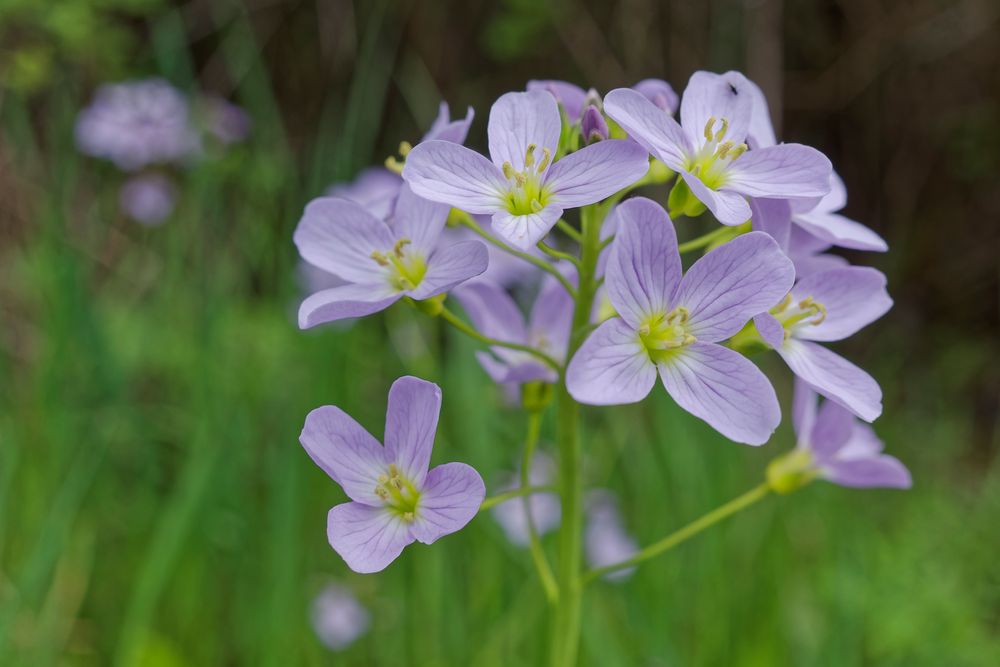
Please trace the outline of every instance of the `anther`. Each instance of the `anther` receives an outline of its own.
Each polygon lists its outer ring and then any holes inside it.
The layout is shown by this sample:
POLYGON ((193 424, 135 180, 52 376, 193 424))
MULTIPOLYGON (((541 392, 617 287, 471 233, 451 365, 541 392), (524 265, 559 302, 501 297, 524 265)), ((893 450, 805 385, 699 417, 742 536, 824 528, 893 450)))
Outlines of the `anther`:
POLYGON ((730 141, 726 141, 718 146, 716 154, 719 159, 725 159, 726 155, 734 148, 734 143, 730 141))
POLYGON ((719 141, 725 136, 728 131, 729 127, 729 123, 727 119, 723 117, 720 121, 721 126, 719 130, 715 135, 715 141, 719 141))
POLYGON ((514 177, 515 173, 511 164, 509 161, 505 161, 502 166, 502 170, 504 175, 506 179, 510 180, 514 177))
POLYGON ((403 520, 407 522, 413 522, 415 517, 413 512, 404 512, 402 516, 403 520))
POLYGON ((404 255, 403 248, 412 242, 406 238, 401 239, 397 240, 393 248, 393 252, 397 258, 402 259, 404 255))
POLYGON ((543 205, 536 199, 532 199, 530 203, 531 209, 535 214, 543 210, 543 205))
POLYGON ((385 255, 377 251, 373 251, 370 256, 375 262, 381 266, 389 266, 390 262, 386 259, 385 255))
POLYGON ((413 148, 409 142, 405 141, 401 141, 399 145, 398 151, 399 155, 405 158, 413 148))
POLYGON ((538 166, 537 172, 543 172, 547 168, 551 161, 551 152, 549 148, 543 148, 543 157, 538 166))
POLYGON ((522 187, 527 183, 527 178, 521 173, 514 173, 514 179, 517 185, 522 187))
POLYGON ((524 164, 526 168, 531 168, 534 164, 535 160, 534 153, 537 147, 536 144, 529 144, 526 150, 524 164))
POLYGON ((404 166, 404 163, 398 160, 394 156, 390 156, 385 159, 384 164, 386 168, 393 172, 397 174, 401 174, 404 166))
POLYGON ((734 148, 730 153, 730 160, 734 160, 741 156, 748 148, 745 143, 741 143, 734 148))
POLYGON ((711 116, 708 121, 704 129, 704 135, 707 141, 713 141, 713 130, 716 120, 714 116, 711 116))

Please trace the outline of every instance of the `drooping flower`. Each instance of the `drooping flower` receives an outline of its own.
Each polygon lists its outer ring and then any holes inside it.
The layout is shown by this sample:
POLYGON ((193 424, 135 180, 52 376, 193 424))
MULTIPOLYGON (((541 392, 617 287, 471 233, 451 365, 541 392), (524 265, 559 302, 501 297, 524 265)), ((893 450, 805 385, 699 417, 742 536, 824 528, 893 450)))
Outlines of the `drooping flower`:
POLYGON ((452 142, 460 145, 464 143, 467 137, 468 131, 474 118, 474 111, 471 106, 467 108, 467 114, 463 119, 451 120, 449 106, 446 101, 442 101, 439 106, 439 113, 432 125, 421 141, 439 140, 452 142))
POLYGON ((424 300, 442 294, 487 269, 487 249, 480 241, 465 241, 442 247, 438 242, 448 212, 447 207, 422 199, 403 187, 396 205, 392 225, 375 217, 361 206, 351 201, 334 198, 319 198, 308 204, 293 237, 302 257, 312 264, 345 280, 349 283, 313 294, 302 303, 299 314, 300 327, 305 328, 340 319, 365 316, 383 310, 404 296, 424 300))
POLYGON ((110 160, 123 171, 135 171, 151 164, 184 162, 200 151, 200 141, 190 122, 188 100, 181 92, 162 79, 153 79, 102 85, 97 91, 91 104, 81 111, 77 119, 75 131, 77 145, 83 153, 110 160))
POLYGON ((885 276, 874 268, 850 266, 810 274, 800 279, 779 304, 755 317, 754 322, 763 340, 778 352, 795 374, 823 396, 842 405, 864 420, 871 422, 881 414, 881 388, 869 374, 837 354, 817 343, 843 340, 884 315, 892 307, 892 300, 887 293, 885 276))
POLYGON ((329 649, 335 651, 344 650, 368 631, 371 619, 369 612, 357 599, 348 588, 338 584, 332 583, 325 586, 313 601, 310 617, 314 631, 321 642, 329 649))
POLYGON ((174 210, 176 195, 175 188, 168 178, 158 173, 149 173, 130 178, 122 187, 119 194, 119 204, 123 212, 136 222, 148 226, 157 226, 163 223, 174 210))
POLYGON ((746 78, 734 71, 721 75, 697 71, 691 78, 681 100, 680 124, 641 94, 631 89, 615 89, 605 97, 604 109, 631 137, 674 171, 678 172, 694 197, 705 205, 722 224, 741 225, 752 217, 746 197, 799 198, 821 197, 828 193, 831 168, 830 161, 817 150, 798 144, 785 144, 749 150, 745 141, 752 115, 752 102, 746 78))
MULTIPOLYGON (((529 543, 530 535, 528 524, 528 513, 525 509, 526 501, 538 536, 547 534, 559 526, 561 519, 561 507, 557 493, 533 493, 527 498, 513 498, 500 504, 493 508, 493 516, 500 525, 509 541, 517 546, 523 547, 529 543)), ((536 452, 532 458, 529 474, 529 483, 533 486, 540 486, 552 484, 557 476, 555 462, 543 452, 536 452)), ((507 483, 498 488, 498 492, 505 492, 520 488, 520 473, 515 473, 507 483)))
MULTIPOLYGON (((584 550, 589 565, 593 568, 600 568, 626 560, 638 552, 638 543, 626 530, 618 506, 616 498, 608 491, 601 489, 589 492, 587 500, 587 520, 584 538, 584 550)), ((628 578, 636 569, 632 567, 609 573, 604 578, 610 581, 620 581, 628 578)))
MULTIPOLYGON (((560 282, 550 275, 545 277, 527 322, 510 294, 497 285, 486 281, 470 282, 457 289, 454 294, 479 332, 493 339, 531 346, 562 362, 568 346, 574 303, 572 298, 560 282)), ((540 381, 552 383, 558 380, 557 372, 528 353, 501 347, 492 347, 489 352, 477 352, 478 361, 494 381, 500 384, 540 381)))
POLYGON ((403 177, 417 195, 477 214, 491 214, 495 233, 521 250, 530 248, 543 238, 561 217, 564 209, 588 205, 599 201, 641 178, 648 169, 648 157, 643 149, 632 142, 617 140, 600 141, 555 161, 561 129, 560 115, 554 97, 542 91, 504 94, 492 107, 488 127, 491 162, 476 152, 449 142, 427 141, 414 148, 407 156, 403 177))
POLYGON ((911 474, 897 458, 883 453, 884 445, 869 425, 860 422, 846 409, 837 403, 827 400, 817 409, 818 395, 804 382, 796 379, 793 408, 793 425, 798 439, 795 450, 775 460, 768 468, 768 479, 773 488, 780 492, 788 492, 817 477, 842 486, 860 488, 884 487, 906 489, 912 486, 911 474))
POLYGON ((354 572, 369 573, 382 570, 398 556, 404 547, 416 541, 428 544, 463 527, 476 515, 485 495, 485 486, 479 474, 465 463, 447 463, 428 470, 441 404, 441 393, 438 385, 407 375, 396 380, 389 391, 384 447, 353 419, 337 407, 326 406, 315 409, 307 416, 300 441, 314 462, 341 486, 352 501, 332 507, 328 516, 328 538, 332 547, 354 572))
POLYGON ((601 323, 570 361, 565 378, 569 393, 581 403, 600 405, 632 403, 643 399, 652 389, 658 373, 667 391, 682 408, 702 419, 731 440, 754 445, 764 444, 780 421, 780 410, 773 388, 760 370, 743 356, 717 343, 736 334, 749 319, 778 302, 794 281, 794 268, 771 237, 758 231, 742 235, 703 256, 683 275, 673 224, 661 206, 645 198, 633 198, 618 206, 618 229, 606 271, 606 288, 618 316, 601 323))

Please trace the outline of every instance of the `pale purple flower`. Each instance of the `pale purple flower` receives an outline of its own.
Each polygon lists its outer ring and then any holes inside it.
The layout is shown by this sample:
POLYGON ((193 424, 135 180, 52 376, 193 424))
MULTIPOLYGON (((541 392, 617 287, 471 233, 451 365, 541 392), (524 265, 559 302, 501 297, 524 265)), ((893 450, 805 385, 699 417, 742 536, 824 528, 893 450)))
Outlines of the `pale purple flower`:
POLYGON ((750 202, 752 213, 753 228, 767 233, 773 237, 795 266, 797 277, 801 279, 808 275, 835 268, 845 267, 849 264, 845 258, 835 255, 823 253, 831 248, 831 244, 813 235, 800 226, 792 224, 792 213, 791 200, 784 200, 752 198, 750 202))
POLYGON ((591 105, 586 108, 581 121, 581 133, 584 143, 588 144, 608 139, 609 135, 609 129, 604 116, 598 108, 591 105))
POLYGON ((588 91, 574 84, 559 80, 530 80, 526 86, 526 91, 544 91, 553 96, 565 114, 568 121, 571 125, 581 121, 585 110, 590 106, 600 105, 600 95, 592 88, 588 91))
POLYGON ((429 141, 418 145, 407 156, 403 177, 417 195, 477 214, 491 214, 495 233, 518 248, 527 249, 537 244, 557 222, 565 209, 588 205, 599 201, 641 178, 649 168, 648 157, 642 148, 630 141, 610 140, 593 144, 553 162, 559 143, 561 120, 555 100, 550 94, 540 91, 504 94, 492 107, 488 127, 491 161, 471 150, 449 142, 429 141))
POLYGON ((882 413, 881 389, 875 380, 866 372, 818 343, 838 341, 848 337, 885 314, 892 307, 892 300, 887 293, 885 276, 874 268, 850 266, 810 274, 800 279, 779 304, 753 318, 757 328, 766 343, 775 349, 795 374, 823 396, 842 405, 864 420, 871 422, 882 413))
POLYGON ((463 527, 476 515, 485 495, 485 486, 479 474, 465 463, 447 463, 428 470, 441 404, 441 393, 438 385, 407 375, 396 380, 389 391, 384 447, 353 419, 337 407, 326 406, 315 409, 307 416, 300 441, 314 462, 339 484, 352 501, 332 507, 328 516, 328 538, 332 547, 354 572, 367 573, 381 571, 398 556, 404 547, 416 541, 428 544, 463 527))
POLYGON ((356 598, 349 589, 339 584, 332 583, 325 586, 313 601, 310 617, 314 631, 321 642, 329 649, 335 651, 344 650, 368 631, 371 620, 370 613, 356 598))
POLYGON ((439 113, 428 132, 424 135, 421 141, 439 140, 452 142, 458 144, 464 144, 470 127, 474 117, 474 109, 468 106, 465 118, 451 121, 448 102, 442 101, 439 106, 439 113))
POLYGON ((751 317, 777 303, 794 281, 794 268, 771 237, 758 231, 742 235, 698 259, 682 278, 682 268, 673 225, 663 207, 645 198, 633 198, 618 206, 618 229, 606 271, 606 289, 618 316, 600 324, 570 361, 565 377, 569 393, 581 403, 600 405, 632 403, 643 399, 652 389, 658 373, 668 393, 684 409, 703 420, 731 440, 754 445, 765 443, 780 421, 780 410, 773 388, 758 368, 738 353, 717 343, 736 334, 751 317))
POLYGON ((299 313, 299 326, 305 328, 340 319, 365 316, 383 310, 404 296, 417 300, 424 300, 442 294, 486 269, 488 258, 486 247, 480 241, 470 241, 441 246, 438 241, 448 213, 447 207, 419 198, 407 188, 402 189, 391 226, 354 202, 335 198, 320 198, 312 201, 306 208, 293 237, 301 255, 308 262, 345 280, 349 283, 313 294, 302 303, 299 313))
POLYGON ((706 206, 721 223, 728 225, 742 224, 752 217, 746 197, 798 198, 823 196, 829 191, 830 161, 817 150, 798 144, 787 144, 748 150, 745 141, 752 116, 752 100, 745 77, 735 71, 721 75, 697 71, 691 78, 681 100, 680 124, 641 94, 631 89, 617 89, 607 94, 604 104, 605 112, 655 157, 680 174, 692 194, 706 206))
POLYGON ((132 177, 123 185, 119 193, 119 205, 123 212, 129 217, 140 224, 148 226, 157 226, 163 223, 174 210, 176 197, 175 188, 168 178, 159 173, 151 173, 132 177))
MULTIPOLYGON (((489 263, 486 271, 470 280, 476 282, 490 282, 505 288, 512 288, 537 282, 538 270, 535 266, 501 249, 494 244, 487 244, 489 263)), ((442 242, 452 242, 472 240, 480 240, 482 236, 464 225, 446 227, 442 234, 442 242)), ((484 231, 492 233, 490 217, 481 215, 472 216, 484 231)), ((541 260, 547 260, 547 256, 536 247, 524 251, 541 260)))
POLYGON ((656 106, 671 116, 677 111, 679 104, 679 98, 670 84, 663 80, 650 78, 651 79, 645 79, 634 85, 632 89, 640 93, 656 106))
POLYGON ((182 93, 161 78, 101 85, 90 105, 81 111, 77 119, 75 133, 77 145, 83 153, 111 160, 122 170, 135 171, 151 164, 183 162, 199 152, 200 144, 197 134, 191 127, 188 100, 182 93))
POLYGON ((206 131, 224 145, 229 145, 243 141, 249 134, 252 123, 248 114, 240 107, 216 95, 209 95, 201 100, 199 106, 200 119, 206 131))
MULTIPOLYGON (((556 493, 547 492, 531 494, 527 499, 519 497, 508 500, 492 508, 493 515, 510 542, 517 546, 526 546, 530 540, 528 521, 528 513, 525 509, 526 501, 538 536, 547 534, 558 527, 561 521, 561 510, 559 498, 556 493)), ((556 478, 556 464, 546 453, 536 452, 532 458, 529 474, 529 485, 534 486, 543 486, 552 484, 556 478)), ((521 488, 520 473, 515 473, 507 483, 498 488, 499 493, 521 488)))
POLYGON ((394 211, 397 199, 403 186, 403 180, 399 175, 384 167, 370 167, 360 171, 353 181, 334 184, 325 191, 325 196, 349 200, 358 204, 376 218, 383 220, 388 220, 394 211))
POLYGON ((806 382, 796 380, 793 409, 793 424, 797 437, 796 454, 806 459, 803 463, 807 471, 829 481, 842 486, 863 488, 874 487, 910 488, 912 484, 910 473, 899 460, 882 452, 884 445, 869 425, 858 422, 850 412, 836 402, 825 400, 817 410, 817 396, 806 382))
MULTIPOLYGON (((619 511, 617 500, 609 491, 598 489, 589 493, 587 500, 587 520, 584 538, 584 548, 587 561, 591 568, 599 568, 621 562, 635 555, 639 549, 636 540, 626 530, 619 511)), ((606 574, 604 578, 611 581, 620 581, 628 578, 636 569, 631 567, 606 574)))
MULTIPOLYGON (((547 354, 559 362, 563 360, 568 346, 574 303, 571 296, 557 279, 551 276, 545 276, 527 322, 512 297, 500 286, 484 281, 468 282, 453 293, 479 332, 493 339, 530 346, 547 354)), ((553 383, 558 380, 557 372, 528 353, 501 347, 492 347, 489 352, 478 352, 477 357, 481 365, 494 381, 500 384, 540 381, 553 383)))

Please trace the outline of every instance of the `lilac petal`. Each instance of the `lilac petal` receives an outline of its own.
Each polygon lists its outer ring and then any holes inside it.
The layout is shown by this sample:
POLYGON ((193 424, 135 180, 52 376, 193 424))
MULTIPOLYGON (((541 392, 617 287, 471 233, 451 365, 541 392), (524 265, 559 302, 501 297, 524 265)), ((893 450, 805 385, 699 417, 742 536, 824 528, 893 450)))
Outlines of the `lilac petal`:
POLYGON ((689 310, 690 318, 687 328, 690 333, 702 342, 717 342, 735 334, 753 317, 778 303, 788 292, 794 281, 794 267, 770 236, 762 232, 749 232, 713 250, 695 262, 683 277, 673 299, 673 306, 684 306, 689 310))
POLYGON ((751 209, 745 198, 739 193, 727 190, 713 190, 709 188, 696 176, 686 171, 679 171, 680 174, 692 192, 712 213, 719 222, 725 225, 733 226, 742 224, 751 218, 751 209))
POLYGON ((750 198, 751 220, 754 229, 769 234, 778 244, 782 249, 787 251, 790 240, 792 227, 791 222, 791 209, 788 200, 760 198, 750 198))
POLYGON ((496 101, 491 109, 488 126, 489 151, 493 162, 499 169, 508 161, 516 172, 524 171, 526 152, 529 145, 535 145, 534 159, 540 160, 545 149, 549 150, 552 156, 556 156, 561 130, 561 119, 555 98, 547 92, 536 90, 525 92, 512 92, 504 94, 496 101))
POLYGON ((484 371, 485 371, 492 381, 498 384, 503 384, 509 382, 508 377, 510 373, 510 366, 505 362, 499 360, 488 352, 482 351, 476 351, 476 357, 484 371))
POLYGON ((325 196, 350 200, 360 205, 374 217, 385 220, 391 215, 404 180, 399 175, 383 167, 370 167, 361 171, 352 182, 334 184, 325 191, 325 196))
POLYGON ((649 316, 666 313, 671 295, 681 278, 682 269, 674 227, 666 211, 658 204, 646 198, 636 197, 618 205, 615 210, 618 220, 617 231, 606 269, 606 288, 614 308, 633 329, 638 329, 649 316))
POLYGON ((780 408, 773 388, 767 378, 754 364, 738 353, 715 344, 698 342, 682 349, 670 362, 658 364, 660 377, 667 391, 680 407, 706 422, 723 435, 733 441, 756 446, 766 443, 780 422, 780 408))
POLYGON ((348 588, 335 583, 331 583, 326 585, 313 602, 310 616, 312 626, 319 640, 329 649, 339 651, 346 648, 367 632, 370 626, 371 616, 367 609, 361 605, 348 588))
POLYGON ((489 254, 485 245, 478 241, 465 241, 437 250, 428 261, 427 271, 420 283, 409 295, 416 300, 423 300, 446 292, 469 279, 482 274, 488 266, 489 254))
POLYGON ((840 460, 852 460, 870 458, 877 456, 884 450, 884 443, 880 440, 871 426, 856 420, 852 420, 852 431, 848 440, 836 453, 836 458, 840 460))
POLYGON ((447 102, 442 101, 439 106, 439 113, 431 127, 420 141, 437 140, 452 142, 459 145, 464 143, 474 117, 474 111, 471 106, 467 108, 467 113, 464 119, 452 121, 450 117, 450 111, 447 102))
POLYGON ((581 403, 593 405, 612 405, 638 402, 648 395, 656 381, 656 369, 635 330, 620 318, 613 318, 602 323, 587 339, 572 358, 566 370, 566 386, 572 397, 581 403))
POLYGON ((533 341, 543 339, 548 344, 544 347, 552 356, 561 359, 565 354, 569 340, 574 307, 574 300, 560 282, 551 276, 546 276, 531 311, 529 321, 530 336, 533 341))
POLYGON ((866 226, 839 214, 815 211, 796 214, 793 220, 799 225, 819 238, 836 246, 865 251, 884 252, 888 250, 888 246, 884 239, 866 226))
POLYGON ((679 106, 679 97, 670 84, 661 79, 649 78, 641 81, 632 86, 632 89, 640 93, 661 110, 671 115, 676 112, 679 106))
MULTIPOLYGON (((493 510, 493 516, 500 525, 507 539, 516 546, 527 546, 531 540, 527 520, 529 511, 534 522, 537 534, 541 536, 557 528, 561 522, 561 507, 558 495, 554 493, 535 493, 528 498, 528 510, 525 510, 523 498, 515 498, 497 505, 493 510)), ((536 483, 544 484, 553 481, 547 478, 536 483)), ((509 489, 519 488, 519 483, 509 485, 509 489)), ((534 469, 537 464, 533 464, 532 473, 534 469)))
POLYGON ((870 422, 877 418, 882 412, 882 392, 876 381, 866 372, 837 354, 815 343, 797 340, 792 338, 776 349, 795 374, 807 382, 819 393, 829 399, 839 403, 864 420, 870 422))
POLYGON ((437 427, 441 403, 441 390, 436 384, 411 376, 404 376, 395 381, 389 391, 385 431, 385 457, 388 462, 396 464, 403 476, 420 489, 427 472, 437 427))
POLYGON ((379 476, 385 473, 387 462, 383 448, 369 433, 352 418, 337 407, 323 406, 308 413, 300 438, 300 442, 313 461, 336 482, 340 485, 351 499, 365 504, 378 505, 382 502, 375 492, 379 476))
POLYGON ((880 271, 867 267, 844 267, 802 277, 792 290, 793 300, 802 300, 810 296, 826 308, 826 316, 820 324, 800 327, 794 335, 798 338, 817 341, 837 341, 848 337, 882 316, 890 309, 893 303, 886 290, 886 278, 880 271))
POLYGON ((856 422, 854 415, 844 407, 833 401, 824 401, 817 413, 816 418, 808 435, 809 445, 819 461, 826 461, 832 457, 847 444, 853 433, 856 422))
POLYGON ((548 205, 539 212, 525 215, 519 215, 511 213, 505 210, 494 213, 492 220, 492 227, 497 236, 521 251, 527 251, 531 249, 546 236, 562 215, 563 209, 555 205, 548 205))
POLYGON ((694 150, 691 142, 678 123, 638 92, 630 89, 616 89, 607 94, 604 101, 605 112, 627 132, 629 136, 673 170, 678 171, 684 168, 687 158, 694 150))
POLYGON ((815 149, 798 144, 782 144, 748 151, 732 163, 727 173, 725 188, 755 197, 815 197, 825 195, 829 190, 832 167, 828 158, 815 149))
POLYGON ((335 506, 328 512, 328 540, 331 546, 344 560, 350 569, 359 573, 374 573, 382 570, 398 557, 403 548, 414 541, 407 523, 396 513, 384 506, 376 507, 353 502, 335 506))
POLYGON ((831 172, 830 181, 830 191, 824 195, 812 210, 819 212, 834 212, 839 211, 845 207, 847 203, 847 192, 845 183, 839 175, 835 172, 831 172))
POLYGON ((857 488, 873 488, 877 487, 906 489, 912 487, 912 478, 907 468, 897 459, 888 455, 880 455, 872 459, 837 461, 828 463, 821 472, 822 477, 838 485, 857 488))
POLYGON ((485 485, 479 473, 471 467, 463 463, 447 463, 431 469, 428 473, 421 492, 416 519, 411 526, 411 533, 420 542, 430 544, 446 534, 454 533, 462 528, 476 515, 485 496, 485 485))
POLYGON ((777 141, 766 98, 762 90, 752 81, 746 79, 746 86, 751 98, 751 117, 747 137, 747 143, 751 149, 756 149, 775 145, 777 141))
POLYGON ((724 139, 738 143, 742 142, 746 136, 752 115, 752 95, 749 82, 742 74, 732 71, 721 74, 699 71, 692 75, 682 96, 680 111, 681 124, 685 132, 695 145, 699 145, 705 141, 704 133, 709 121, 714 119, 713 130, 719 129, 721 119, 725 118, 729 125, 724 139))
POLYGON ((648 155, 646 150, 634 142, 622 140, 606 140, 583 148, 557 161, 547 173, 544 186, 550 190, 552 203, 563 208, 572 208, 592 204, 613 194, 643 177, 649 169, 648 155))
POLYGON ((503 208, 503 196, 507 186, 502 174, 489 160, 474 151, 451 142, 433 140, 422 143, 412 149, 407 156, 402 175, 415 194, 426 199, 451 205, 471 213, 491 213, 503 208))
POLYGON ((754 324, 762 338, 769 346, 775 349, 779 349, 784 345, 785 339, 785 330, 781 323, 772 315, 768 313, 761 313, 753 317, 754 324))
POLYGON ((793 385, 792 422, 794 431, 799 442, 807 445, 817 415, 818 396, 807 383, 800 379, 796 378, 793 385))
POLYGON ((793 255, 792 259, 796 269, 796 275, 801 278, 804 278, 811 275, 831 270, 845 268, 849 266, 849 262, 841 256, 824 254, 822 255, 793 255))
MULTIPOLYGON (((588 494, 587 522, 584 540, 584 549, 589 567, 597 568, 617 563, 632 557, 639 549, 635 539, 627 532, 618 509, 616 499, 609 492, 593 491, 588 494)), ((607 580, 617 581, 627 578, 636 568, 628 568, 604 576, 607 580)))
POLYGON ((412 250, 419 252, 425 257, 430 256, 445 225, 450 208, 444 204, 431 201, 415 195, 409 186, 403 185, 395 206, 392 228, 397 238, 408 239, 412 250))
POLYGON ((292 237, 302 258, 314 265, 351 282, 360 283, 376 283, 385 272, 371 256, 374 251, 385 252, 393 247, 395 238, 387 224, 373 216, 358 204, 347 200, 326 197, 316 199, 308 204, 292 237))
POLYGON ((300 329, 307 329, 318 325, 343 319, 363 317, 384 310, 401 298, 402 294, 393 290, 388 284, 371 284, 363 285, 349 284, 324 290, 310 296, 301 303, 298 315, 300 329))
POLYGON ((496 284, 484 281, 464 285, 453 293, 461 305, 477 330, 488 337, 509 342, 523 343, 528 339, 524 319, 517 305, 507 292, 496 284))
POLYGON ((529 91, 545 91, 552 95, 563 108, 570 124, 579 121, 583 113, 587 99, 587 92, 582 88, 574 84, 557 80, 530 80, 525 88, 529 91))

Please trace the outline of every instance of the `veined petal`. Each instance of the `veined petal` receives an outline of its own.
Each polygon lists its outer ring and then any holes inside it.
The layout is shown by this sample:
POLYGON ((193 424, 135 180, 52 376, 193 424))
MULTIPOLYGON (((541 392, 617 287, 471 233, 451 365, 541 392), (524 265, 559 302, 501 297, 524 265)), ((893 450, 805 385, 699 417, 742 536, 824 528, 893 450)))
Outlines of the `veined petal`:
POLYGON ((408 293, 415 300, 424 300, 446 292, 468 280, 483 273, 488 266, 489 254, 485 245, 478 241, 463 241, 437 250, 428 261, 426 273, 415 289, 408 293))
POLYGON ((814 210, 808 213, 799 213, 794 216, 794 222, 819 238, 836 246, 864 251, 883 252, 888 251, 888 246, 884 239, 863 224, 836 213, 827 213, 814 210))
POLYGON ((718 190, 713 190, 704 184, 698 176, 682 170, 678 172, 683 178, 693 194, 708 208, 719 222, 725 225, 733 226, 742 224, 751 218, 751 208, 743 195, 726 189, 718 190))
POLYGON ((530 80, 525 88, 529 91, 544 91, 552 95, 563 108, 570 124, 580 121, 586 101, 587 93, 583 88, 568 82, 557 80, 530 80))
POLYGON ((677 122, 640 93, 631 89, 621 88, 614 90, 607 94, 604 100, 604 110, 633 139, 674 171, 683 169, 687 157, 693 153, 693 145, 677 122))
POLYGON ((642 178, 650 168, 646 149, 633 142, 622 140, 605 140, 578 150, 555 162, 546 174, 545 187, 551 192, 551 202, 565 209, 588 205, 600 201, 642 178))
POLYGON ((775 145, 777 141, 774 129, 769 112, 769 108, 764 94, 757 84, 747 78, 745 82, 747 91, 751 98, 751 117, 746 142, 751 149, 755 149, 775 145))
POLYGON ((362 317, 384 310, 401 298, 402 294, 394 290, 386 283, 379 284, 351 284, 335 287, 318 292, 305 299, 300 306, 298 317, 300 328, 307 329, 318 325, 343 319, 362 317))
POLYGON ((494 213, 492 220, 492 228, 499 237, 521 251, 528 251, 546 236, 562 215, 563 209, 555 205, 548 205, 538 212, 525 215, 517 215, 504 210, 494 213))
POLYGON ((792 422, 794 431, 800 444, 805 443, 807 446, 817 414, 818 394, 803 380, 796 378, 793 385, 792 422))
POLYGON ((407 523, 386 507, 377 507, 356 503, 346 503, 333 507, 328 514, 328 540, 331 546, 344 560, 350 569, 359 573, 371 573, 381 571, 399 556, 403 548, 414 541, 407 523))
POLYGON ((458 144, 463 144, 467 137, 468 132, 474 117, 474 111, 471 106, 467 108, 467 113, 464 119, 451 121, 449 107, 447 101, 442 101, 439 106, 439 113, 431 127, 420 141, 438 140, 447 141, 458 144))
POLYGON ((315 199, 308 204, 294 233, 293 238, 301 256, 311 264, 351 282, 360 283, 375 283, 384 273, 379 265, 372 257, 372 252, 384 252, 392 248, 395 238, 386 223, 370 214, 359 204, 343 199, 325 197, 315 199))
POLYGON ((829 399, 838 402, 863 420, 870 422, 876 419, 882 412, 882 392, 876 381, 866 372, 837 354, 813 342, 796 340, 792 337, 781 347, 776 349, 795 374, 807 382, 819 393, 829 399))
POLYGON ((753 317, 754 324, 762 338, 769 346, 775 349, 779 349, 784 345, 785 331, 781 323, 772 315, 766 312, 763 312, 753 317))
POLYGON ((449 208, 446 204, 431 201, 416 195, 408 185, 403 185, 395 206, 395 211, 392 222, 392 228, 397 239, 408 239, 412 249, 420 253, 425 257, 429 257, 432 253, 447 219, 449 208))
POLYGON ((672 293, 681 279, 681 263, 673 224, 665 210, 658 204, 646 198, 635 197, 616 206, 617 230, 606 268, 606 288, 614 308, 633 329, 638 329, 649 315, 666 314, 672 293))
POLYGON ((679 107, 679 97, 670 84, 660 79, 650 78, 639 81, 631 88, 638 92, 660 109, 670 115, 676 112, 679 107))
POLYGON ((740 73, 734 71, 718 74, 699 70, 691 76, 681 98, 680 118, 682 127, 695 146, 700 145, 705 141, 704 133, 709 121, 714 118, 714 129, 718 129, 720 120, 724 118, 728 123, 728 130, 723 139, 737 143, 742 142, 746 137, 752 114, 752 94, 749 81, 740 73))
POLYGON ((906 489, 912 487, 912 478, 907 468, 897 458, 883 454, 873 458, 858 460, 833 461, 825 465, 821 471, 821 476, 829 481, 842 486, 857 488, 893 488, 906 489))
POLYGON ((300 438, 300 442, 313 461, 336 482, 340 485, 352 500, 371 505, 381 505, 382 502, 375 492, 379 476, 385 473, 387 465, 384 448, 370 434, 351 417, 335 406, 323 406, 308 413, 300 438))
POLYGON ((543 280, 539 294, 532 307, 529 320, 529 336, 534 340, 542 337, 547 343, 547 351, 558 360, 564 357, 569 341, 574 305, 573 299, 562 284, 552 276, 546 276, 543 280))
POLYGON ((724 188, 750 196, 779 198, 816 197, 825 195, 829 190, 832 165, 825 155, 814 149, 800 144, 781 144, 746 152, 732 163, 727 172, 724 188))
POLYGON ((398 466, 401 473, 419 489, 427 473, 437 427, 441 403, 441 390, 436 384, 411 376, 404 376, 395 381, 389 391, 385 431, 385 456, 387 461, 398 466))
POLYGON ((407 156, 402 176, 416 195, 429 200, 444 203, 471 213, 491 213, 504 208, 503 199, 507 186, 502 174, 489 160, 474 151, 451 142, 433 140, 418 144, 407 156))
POLYGON ((788 200, 760 198, 750 198, 751 220, 753 229, 769 234, 784 251, 788 252, 791 234, 791 210, 788 200))
POLYGON ((882 316, 891 308, 893 302, 886 290, 886 277, 874 268, 854 266, 834 269, 809 275, 799 280, 792 290, 793 299, 797 301, 811 297, 825 308, 825 316, 820 324, 800 327, 795 333, 796 337, 806 340, 825 341, 843 340, 882 316))
POLYGON ((566 386, 573 398, 582 403, 593 405, 612 405, 638 402, 647 396, 655 383, 656 369, 635 330, 619 317, 603 322, 587 339, 577 351, 566 370, 566 386))
POLYGON ((509 342, 523 343, 528 339, 523 315, 511 296, 498 285, 484 280, 464 285, 455 291, 454 296, 460 303, 476 329, 488 337, 509 342))
POLYGON ((488 125, 489 148, 491 159, 499 170, 506 161, 510 163, 516 172, 524 171, 526 152, 529 145, 535 145, 534 159, 541 160, 545 149, 549 150, 552 156, 556 156, 561 130, 561 119, 556 100, 550 93, 538 89, 526 92, 510 92, 503 95, 496 101, 491 109, 488 125))
POLYGON ((680 407, 706 422, 724 436, 736 442, 752 445, 761 445, 767 442, 780 421, 780 409, 774 390, 767 378, 754 364, 738 353, 715 344, 698 342, 682 349, 668 362, 658 364, 659 374, 667 391, 680 407))
POLYGON ((421 542, 429 545, 443 536, 461 530, 477 513, 485 496, 485 485, 479 473, 470 466, 463 463, 446 463, 428 471, 421 493, 416 518, 410 528, 412 536, 421 542))
POLYGON ((854 432, 854 428, 857 422, 853 414, 841 405, 833 401, 824 401, 819 408, 809 435, 810 447, 819 461, 825 461, 836 455, 843 448, 847 445, 854 432))
POLYGON ((376 218, 385 220, 391 215, 403 181, 400 176, 384 167, 369 167, 359 172, 352 182, 334 184, 325 191, 325 196, 334 198, 345 199, 355 202, 376 218))
POLYGON ((716 342, 734 335, 754 316, 767 310, 779 302, 791 288, 795 275, 793 264, 782 252, 773 238, 762 232, 750 232, 734 239, 710 252, 695 262, 683 277, 673 299, 672 307, 685 306, 691 314, 687 327, 690 333, 703 342, 716 342))

